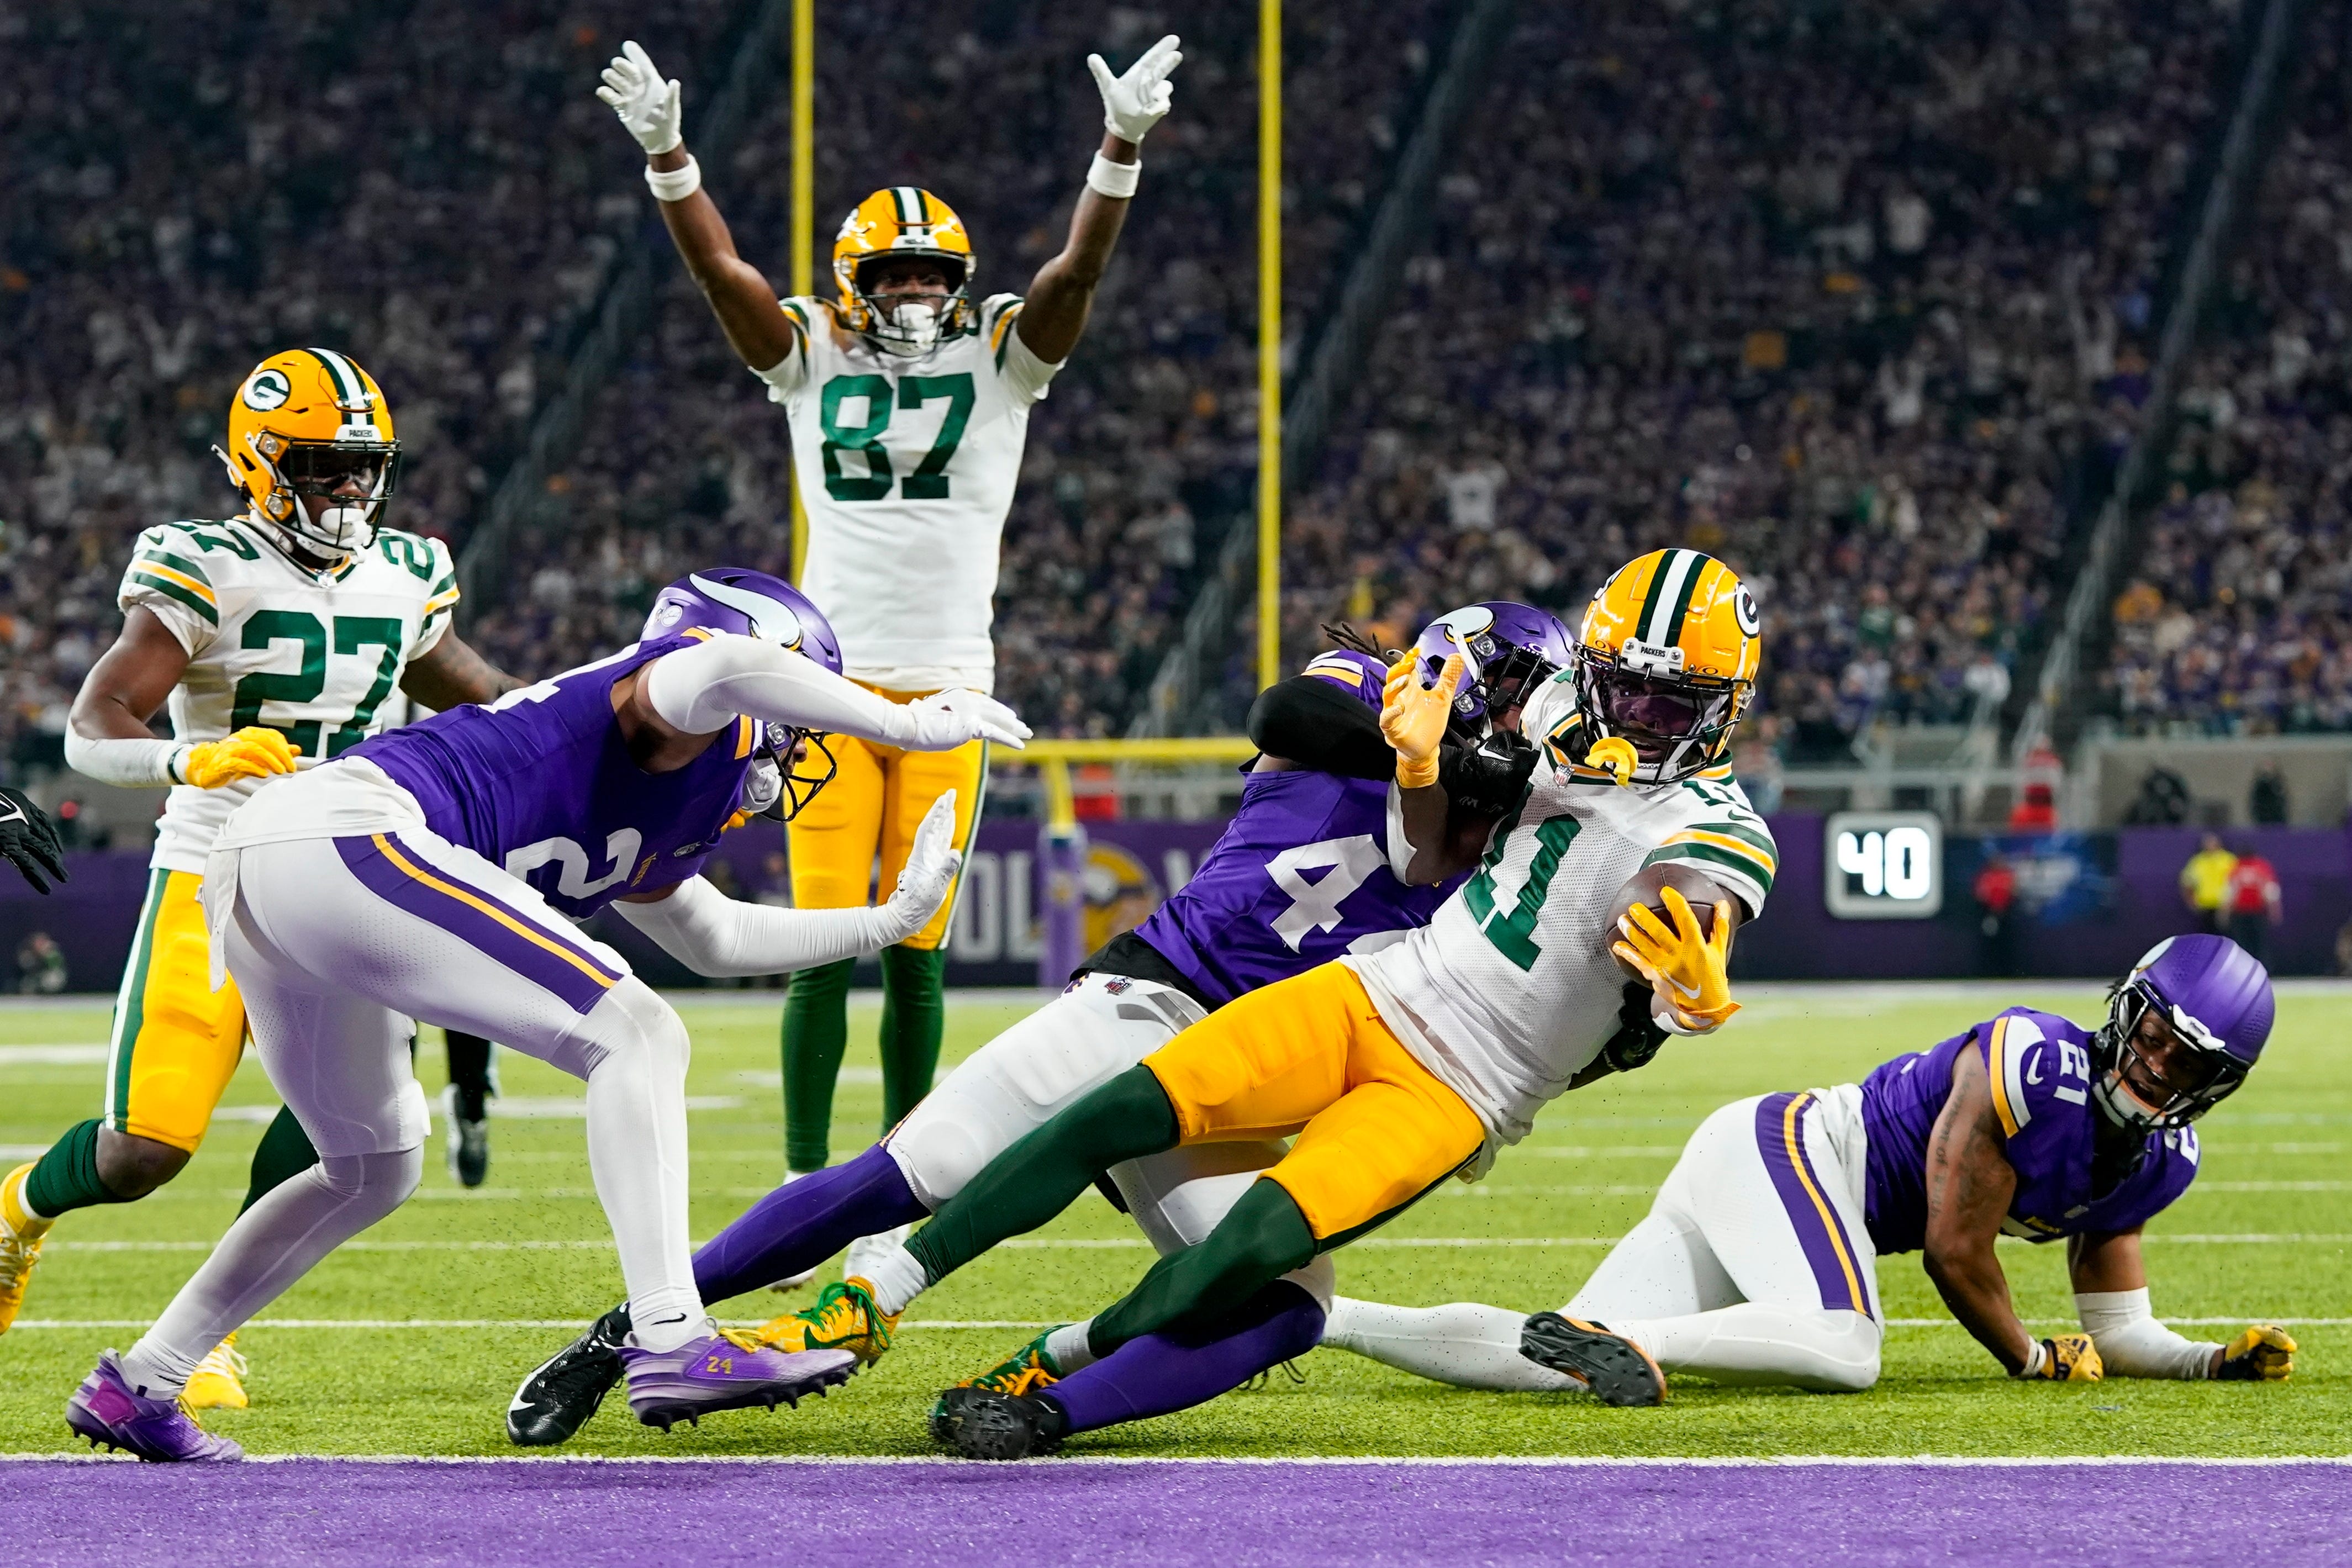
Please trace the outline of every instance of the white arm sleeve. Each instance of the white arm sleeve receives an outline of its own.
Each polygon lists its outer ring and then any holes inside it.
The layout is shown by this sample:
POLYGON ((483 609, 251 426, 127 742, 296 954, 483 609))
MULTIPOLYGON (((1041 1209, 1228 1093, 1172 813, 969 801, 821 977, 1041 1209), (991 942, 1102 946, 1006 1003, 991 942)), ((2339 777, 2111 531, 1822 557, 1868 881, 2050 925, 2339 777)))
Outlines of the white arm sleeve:
POLYGON ((888 904, 868 908, 804 911, 754 904, 729 898, 708 880, 698 876, 680 884, 668 897, 653 903, 618 902, 613 906, 623 917, 697 973, 714 977, 760 976, 818 966, 879 950, 918 931, 929 912, 905 926, 905 913, 888 904))
POLYGON ((173 767, 178 754, 185 748, 177 741, 151 738, 93 738, 83 737, 68 727, 64 742, 65 759, 74 770, 100 782, 122 786, 146 786, 184 783, 173 767))
POLYGON ((655 661, 646 678, 647 699, 663 721, 688 734, 712 734, 743 716, 892 745, 906 743, 906 710, 829 671, 798 653, 751 636, 721 634, 655 661))
POLYGON ((2145 1287, 2131 1291, 2077 1293, 2074 1298, 2078 1317, 2109 1374, 2134 1377, 2203 1380, 2209 1376, 2213 1353, 2221 1347, 2212 1343, 2191 1341, 2163 1325, 2152 1314, 2149 1291, 2145 1287))

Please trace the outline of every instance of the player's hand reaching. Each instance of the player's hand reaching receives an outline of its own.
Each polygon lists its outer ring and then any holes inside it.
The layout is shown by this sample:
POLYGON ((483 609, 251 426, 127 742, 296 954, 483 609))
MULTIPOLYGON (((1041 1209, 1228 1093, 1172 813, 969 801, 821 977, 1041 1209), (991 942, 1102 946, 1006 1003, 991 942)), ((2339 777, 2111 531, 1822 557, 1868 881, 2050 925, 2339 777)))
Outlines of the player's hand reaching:
POLYGON ((2021 1379, 2073 1382, 2101 1381, 2104 1377, 2104 1364, 2090 1334, 2073 1332, 2035 1342, 2025 1365, 2011 1375, 2021 1379))
POLYGON ((1148 132, 1169 112, 1172 99, 1172 87, 1167 78, 1182 60, 1178 36, 1167 35, 1151 47, 1124 74, 1114 77, 1100 54, 1090 54, 1087 62, 1104 100, 1106 128, 1111 134, 1139 146, 1148 132))
POLYGON ((947 898, 962 860, 954 841, 956 791, 950 789, 936 800, 919 826, 905 865, 882 911, 887 929, 885 946, 903 941, 926 926, 947 898))
POLYGON ((949 750, 980 738, 1015 749, 1021 749, 1033 732, 1007 705, 967 688, 950 688, 903 705, 893 705, 895 713, 893 743, 911 750, 949 750))
POLYGON ((604 71, 596 96, 611 109, 649 157, 669 152, 681 145, 682 96, 679 81, 663 78, 644 47, 633 40, 625 42, 622 55, 614 57, 604 71))
POLYGON ((13 789, 0 788, 0 856, 14 864, 37 893, 48 894, 52 883, 68 880, 61 862, 61 846, 52 821, 28 797, 13 789))
POLYGON ((1439 749, 1465 669, 1465 661, 1459 653, 1447 656, 1434 686, 1423 687, 1418 677, 1420 658, 1410 654, 1392 666, 1385 682, 1380 724, 1384 737, 1397 755, 1397 781, 1409 789, 1437 783, 1440 765, 1439 749))
POLYGON ((1622 939, 1612 946, 1612 952, 1647 978, 1686 1032, 1709 1033, 1739 1009, 1731 998, 1727 975, 1727 956, 1733 925, 1728 903, 1716 903, 1708 927, 1705 930, 1682 892, 1668 884, 1660 894, 1673 925, 1671 928, 1646 906, 1637 904, 1618 919, 1622 939))
POLYGON ((2242 1332, 2221 1351, 2211 1374, 2216 1380, 2241 1381, 2283 1381, 2291 1377, 2296 1343, 2281 1326, 2257 1323, 2242 1332))
POLYGON ((297 755, 284 735, 272 727, 253 725, 236 731, 221 740, 193 745, 178 758, 178 772, 186 783, 201 789, 215 789, 240 779, 295 772, 298 763, 297 755))

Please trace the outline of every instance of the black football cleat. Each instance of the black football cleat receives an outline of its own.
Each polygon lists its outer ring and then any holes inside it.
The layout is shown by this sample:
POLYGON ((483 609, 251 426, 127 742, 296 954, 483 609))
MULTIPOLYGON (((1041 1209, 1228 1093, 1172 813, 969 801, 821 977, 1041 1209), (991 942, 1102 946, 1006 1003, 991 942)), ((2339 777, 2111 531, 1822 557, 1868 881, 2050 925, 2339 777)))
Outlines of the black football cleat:
POLYGON ((1522 1327, 1521 1354, 1538 1364, 1577 1379, 1601 1403, 1614 1406, 1651 1406, 1664 1404, 1667 1389, 1665 1375, 1654 1359, 1639 1344, 1595 1322, 1568 1318, 1549 1312, 1531 1315, 1522 1327))
POLYGON ((954 1448, 962 1458, 984 1460, 1013 1460, 1052 1454, 1060 1448, 1067 1420, 1062 1410, 1046 1398, 1026 1395, 1005 1395, 972 1385, 946 1389, 930 1415, 929 1428, 934 1438, 954 1448))
POLYGON ((525 1447, 556 1446, 566 1442, 594 1416, 607 1394, 622 1382, 625 1370, 620 1350, 632 1327, 625 1303, 604 1314, 580 1337, 532 1372, 519 1387, 507 1414, 507 1431, 511 1444, 525 1447))

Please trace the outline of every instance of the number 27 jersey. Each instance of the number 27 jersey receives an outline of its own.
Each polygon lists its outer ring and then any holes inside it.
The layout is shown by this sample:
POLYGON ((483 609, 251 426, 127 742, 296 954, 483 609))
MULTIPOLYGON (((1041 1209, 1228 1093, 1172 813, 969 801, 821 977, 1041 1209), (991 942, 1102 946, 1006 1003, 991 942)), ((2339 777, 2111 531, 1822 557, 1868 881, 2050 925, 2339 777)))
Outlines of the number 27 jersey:
MULTIPOLYGON (((244 519, 163 524, 141 534, 117 594, 123 612, 143 607, 163 622, 188 653, 188 664, 167 705, 175 739, 184 742, 215 741, 240 728, 262 725, 284 734, 305 768, 341 754, 383 727, 383 717, 403 709, 395 686, 409 662, 431 650, 446 632, 459 594, 446 546, 436 540, 388 528, 336 572, 307 572, 244 519)), ((201 873, 221 825, 264 781, 248 779, 213 790, 177 786, 170 791, 152 861, 156 868, 201 873)))
MULTIPOLYGON (((1618 787, 1604 772, 1539 763, 1517 815, 1499 825, 1481 865, 1425 927, 1382 952, 1349 959, 1381 1016, 1417 1059, 1465 1099, 1498 1143, 1524 1138, 1541 1105, 1559 1094, 1616 1030, 1624 977, 1609 949, 1617 935, 1610 921, 1625 882, 1648 866, 1685 865, 1712 878, 1744 906, 1748 919, 1760 912, 1778 865, 1770 832, 1725 767, 1672 785, 1618 787)), ((1547 684, 1528 705, 1523 727, 1532 736, 1570 716, 1573 687, 1566 675, 1547 684)))

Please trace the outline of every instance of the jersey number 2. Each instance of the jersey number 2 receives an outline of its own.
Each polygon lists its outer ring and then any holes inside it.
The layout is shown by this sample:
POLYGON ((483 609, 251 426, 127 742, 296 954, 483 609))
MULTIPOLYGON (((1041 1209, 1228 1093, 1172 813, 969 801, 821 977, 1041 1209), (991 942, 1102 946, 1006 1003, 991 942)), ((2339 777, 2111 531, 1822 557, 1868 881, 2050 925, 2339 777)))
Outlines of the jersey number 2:
POLYGON ((974 382, 969 371, 944 376, 900 378, 894 396, 887 378, 873 374, 835 376, 826 382, 822 392, 823 460, 827 493, 837 501, 875 501, 888 496, 895 477, 888 452, 880 440, 897 409, 912 411, 935 399, 949 399, 949 407, 932 447, 899 486, 903 499, 944 499, 950 497, 949 465, 965 433, 975 399, 974 382), (840 415, 843 402, 862 399, 866 417, 861 425, 845 425, 840 415), (867 470, 862 476, 845 473, 841 455, 845 450, 859 452, 867 470))
POLYGON ((1506 914, 1496 906, 1495 872, 1504 854, 1511 828, 1499 834, 1475 876, 1464 886, 1461 896, 1489 942, 1521 971, 1530 971, 1542 951, 1533 937, 1550 883, 1568 848, 1580 830, 1575 818, 1564 815, 1544 821, 1534 830, 1537 845, 1515 905, 1506 914))
MULTIPOLYGON (((329 632, 315 614, 300 611, 263 610, 254 612, 243 625, 240 647, 248 650, 268 649, 287 641, 299 644, 300 661, 296 671, 254 671, 239 680, 233 693, 232 731, 266 723, 260 716, 264 705, 272 700, 299 706, 316 702, 325 689, 329 632)), ((350 656, 371 645, 381 650, 375 678, 348 719, 329 736, 325 752, 319 751, 322 719, 266 724, 284 735, 297 755, 335 757, 367 736, 378 707, 388 695, 402 668, 404 622, 393 617, 338 616, 333 620, 333 652, 350 656)))

